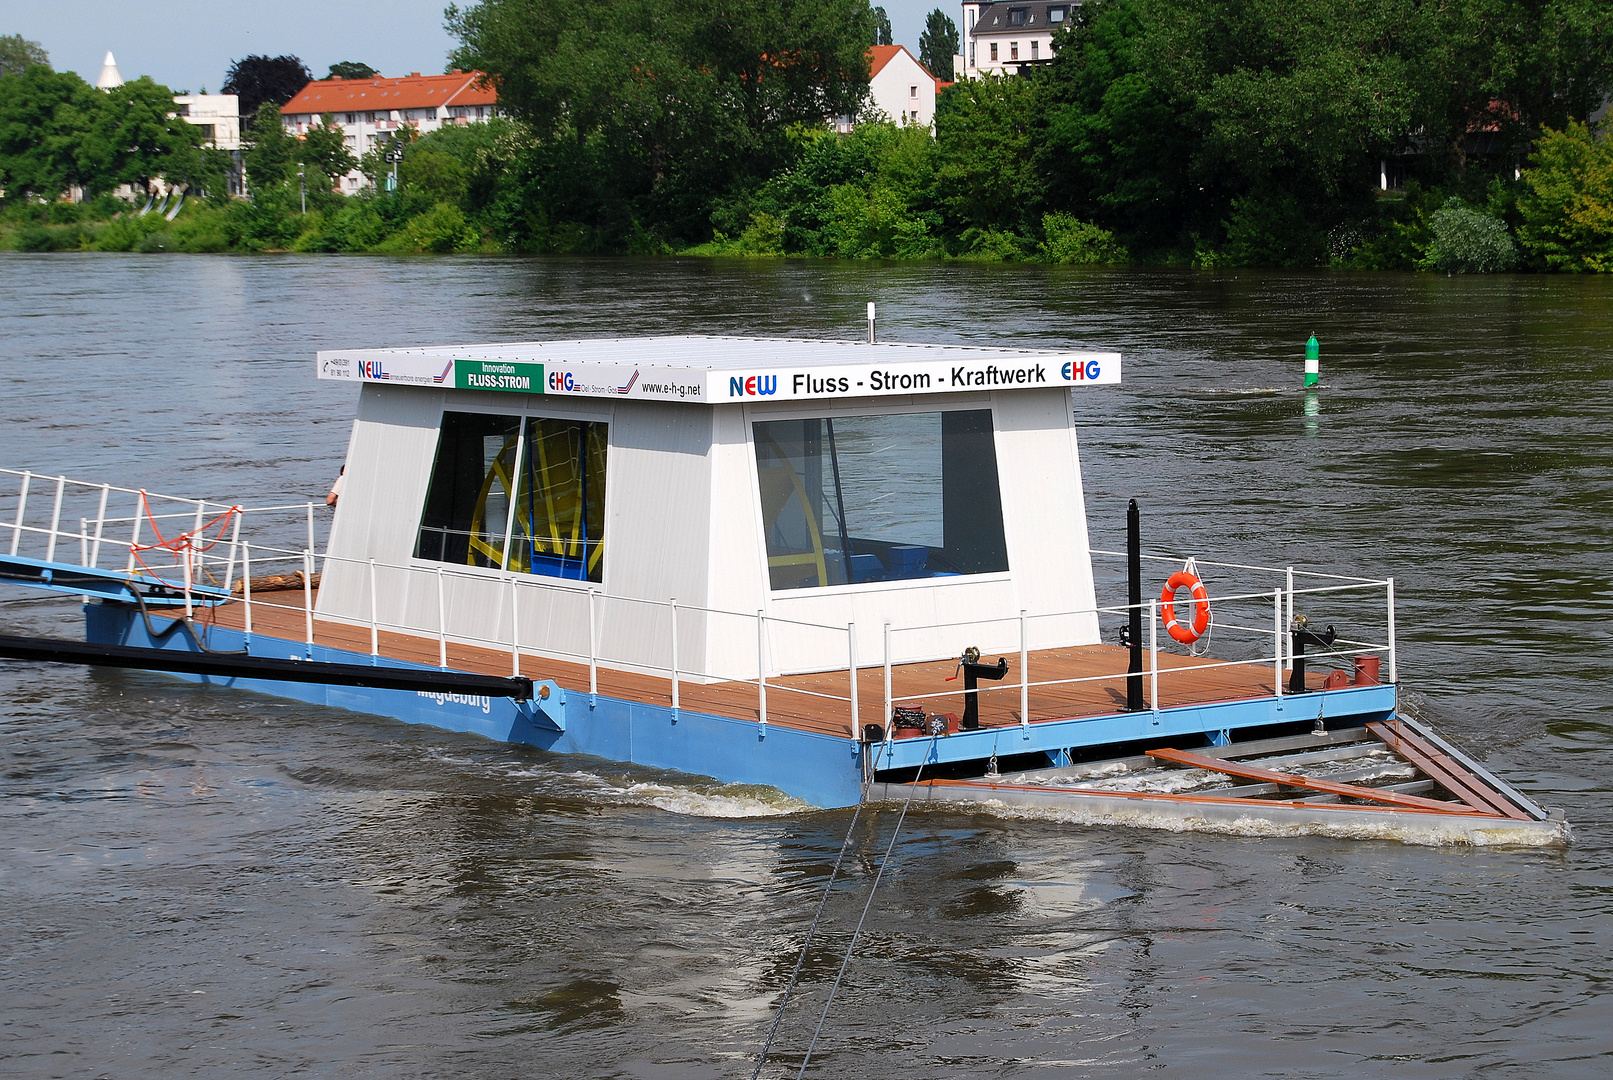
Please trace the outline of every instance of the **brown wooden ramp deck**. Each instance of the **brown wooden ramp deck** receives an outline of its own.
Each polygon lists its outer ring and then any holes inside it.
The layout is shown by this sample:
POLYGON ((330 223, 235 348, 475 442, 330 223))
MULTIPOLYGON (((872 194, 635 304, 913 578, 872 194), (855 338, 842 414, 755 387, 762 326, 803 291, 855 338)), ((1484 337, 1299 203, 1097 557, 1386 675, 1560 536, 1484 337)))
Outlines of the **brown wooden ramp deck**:
MULTIPOLYGON (((1030 722, 1112 714, 1124 710, 1127 650, 1103 644, 1033 651, 1029 667, 1033 683, 1108 675, 1100 681, 1030 688, 1030 722)), ((1218 660, 1159 652, 1159 691, 1163 708, 1268 696, 1273 692, 1273 670, 1269 664, 1217 667, 1218 660)), ((845 699, 849 696, 849 673, 843 670, 768 679, 768 720, 771 724, 836 736, 855 737, 849 703, 791 691, 803 690, 845 699)), ((922 704, 929 712, 963 713, 962 680, 946 681, 955 673, 955 660, 894 665, 891 692, 897 700, 925 695, 908 705, 922 704)), ((681 682, 679 707, 735 719, 758 720, 758 688, 751 682, 700 683, 681 682)), ((253 632, 298 644, 306 640, 305 619, 300 592, 276 592, 253 598, 253 632)), ((670 678, 598 667, 598 692, 618 698, 670 707, 670 678)), ((1020 698, 1017 654, 1009 654, 1010 673, 1001 683, 980 683, 980 717, 983 728, 1019 724, 1020 698)), ((589 690, 588 665, 522 652, 521 674, 551 680, 575 693, 589 690)), ((378 637, 382 656, 437 667, 440 652, 436 637, 382 630, 378 637)), ((448 641, 448 666, 465 671, 502 676, 512 673, 510 651, 465 645, 448 641)), ((315 643, 369 655, 370 628, 315 617, 315 643)), ((884 722, 883 667, 859 668, 859 718, 864 725, 884 722)), ((197 622, 244 630, 244 605, 232 602, 197 614, 197 622)), ((1319 687, 1322 676, 1314 673, 1308 681, 1319 687)))

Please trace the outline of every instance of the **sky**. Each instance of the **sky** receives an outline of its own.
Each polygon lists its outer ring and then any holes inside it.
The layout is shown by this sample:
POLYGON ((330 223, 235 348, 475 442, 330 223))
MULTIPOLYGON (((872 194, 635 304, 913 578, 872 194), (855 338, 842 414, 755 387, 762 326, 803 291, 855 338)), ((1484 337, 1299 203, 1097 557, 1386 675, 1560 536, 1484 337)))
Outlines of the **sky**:
MULTIPOLYGON (((152 5, 109 0, 0 0, 0 35, 19 34, 44 46, 55 69, 74 71, 93 84, 107 50, 113 51, 125 80, 147 75, 175 90, 217 91, 232 60, 250 54, 297 55, 319 78, 334 61, 362 61, 390 76, 442 72, 454 41, 443 28, 444 0, 277 0, 273 3, 220 0, 212 4, 152 5)), ((962 6, 954 0, 880 0, 892 20, 894 40, 915 52, 927 13, 938 5, 958 23, 962 6)))

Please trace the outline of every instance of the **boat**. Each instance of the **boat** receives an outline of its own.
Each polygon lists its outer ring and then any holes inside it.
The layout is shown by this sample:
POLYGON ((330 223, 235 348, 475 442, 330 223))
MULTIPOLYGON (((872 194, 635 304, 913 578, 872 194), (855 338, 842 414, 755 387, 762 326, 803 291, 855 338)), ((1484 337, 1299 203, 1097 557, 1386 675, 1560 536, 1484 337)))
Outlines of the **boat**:
POLYGON ((836 808, 889 800, 1099 824, 1481 844, 1566 845, 1570 826, 1400 706, 1394 581, 1143 550, 1140 507, 1129 505, 1126 552, 1090 546, 1076 420, 1078 399, 1121 382, 1119 353, 875 341, 867 341, 678 336, 319 351, 314 374, 358 389, 358 405, 333 516, 310 504, 253 507, 2 469, 0 581, 83 597, 85 640, 0 638, 0 657, 130 667, 540 747, 779 790, 806 807, 836 808))

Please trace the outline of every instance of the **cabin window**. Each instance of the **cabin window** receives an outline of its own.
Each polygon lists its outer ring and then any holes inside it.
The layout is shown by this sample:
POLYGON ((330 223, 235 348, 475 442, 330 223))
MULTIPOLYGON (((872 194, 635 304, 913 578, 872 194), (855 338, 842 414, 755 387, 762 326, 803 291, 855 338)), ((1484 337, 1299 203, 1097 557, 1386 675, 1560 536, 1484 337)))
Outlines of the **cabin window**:
POLYGON ((445 412, 415 552, 419 559, 579 580, 602 581, 604 544, 603 529, 608 429, 605 423, 549 418, 521 418, 512 416, 445 412))
POLYGON ((753 426, 770 581, 775 590, 1002 572, 1008 569, 990 409, 758 422, 753 426))

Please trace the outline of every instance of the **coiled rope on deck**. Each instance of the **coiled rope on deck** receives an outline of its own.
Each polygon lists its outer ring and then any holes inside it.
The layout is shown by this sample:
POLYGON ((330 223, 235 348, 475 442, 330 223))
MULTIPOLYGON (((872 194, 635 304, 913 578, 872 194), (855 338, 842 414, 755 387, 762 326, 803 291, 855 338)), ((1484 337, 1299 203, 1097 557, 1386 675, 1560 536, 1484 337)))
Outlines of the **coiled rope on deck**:
MULTIPOLYGON (((881 862, 863 910, 799 1070, 797 1080, 804 1074, 855 949, 885 869, 889 862, 904 821, 922 774, 923 767, 939 736, 938 732, 933 734, 911 784, 884 857, 881 862)), ((855 811, 804 943, 750 1080, 758 1079, 798 978, 855 828, 867 791, 866 783, 863 797, 855 811)))

